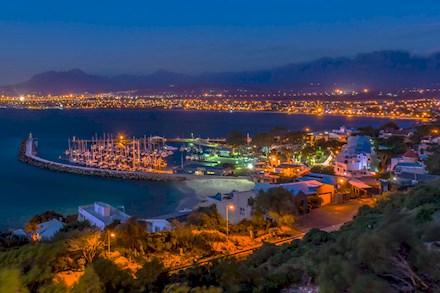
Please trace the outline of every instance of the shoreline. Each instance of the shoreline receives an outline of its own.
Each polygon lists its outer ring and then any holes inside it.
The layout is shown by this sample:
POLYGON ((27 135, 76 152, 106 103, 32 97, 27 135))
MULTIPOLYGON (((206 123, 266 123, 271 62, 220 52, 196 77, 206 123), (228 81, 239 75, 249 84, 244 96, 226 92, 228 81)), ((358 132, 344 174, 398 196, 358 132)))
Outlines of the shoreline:
MULTIPOLYGON (((350 115, 327 113, 321 114, 310 113, 277 111, 271 110, 266 111, 258 110, 237 110, 230 113, 271 113, 275 114, 296 115, 304 115, 320 117, 329 116, 333 116, 351 118, 371 118, 380 119, 403 120, 409 120, 413 121, 428 122, 436 119, 434 118, 429 119, 417 117, 407 117, 385 116, 374 116, 366 114, 364 115, 358 115, 354 114, 350 115)), ((91 109, 73 108, 66 108, 62 109, 56 108, 36 109, 22 108, 0 108, 0 110, 9 110, 24 111, 22 110, 31 111, 45 111, 49 110, 66 111, 124 111, 122 110, 131 111, 154 111, 175 112, 205 112, 210 113, 214 112, 219 113, 229 113, 229 111, 208 110, 184 109, 174 109, 152 108, 95 108, 91 109)))

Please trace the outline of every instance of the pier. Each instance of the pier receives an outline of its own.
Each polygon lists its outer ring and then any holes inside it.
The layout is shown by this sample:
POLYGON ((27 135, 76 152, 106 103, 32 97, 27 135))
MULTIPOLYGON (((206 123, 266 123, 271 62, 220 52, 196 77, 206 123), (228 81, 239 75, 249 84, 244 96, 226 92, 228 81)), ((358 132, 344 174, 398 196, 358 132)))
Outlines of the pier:
POLYGON ((209 175, 203 176, 190 174, 165 173, 162 171, 149 172, 127 171, 121 171, 95 168, 84 166, 66 164, 47 160, 38 156, 38 151, 35 139, 30 135, 24 139, 19 149, 17 156, 19 160, 27 164, 37 167, 53 171, 89 176, 129 180, 139 180, 162 181, 181 181, 199 179, 249 179, 248 177, 242 176, 230 177, 232 176, 221 176, 209 175))

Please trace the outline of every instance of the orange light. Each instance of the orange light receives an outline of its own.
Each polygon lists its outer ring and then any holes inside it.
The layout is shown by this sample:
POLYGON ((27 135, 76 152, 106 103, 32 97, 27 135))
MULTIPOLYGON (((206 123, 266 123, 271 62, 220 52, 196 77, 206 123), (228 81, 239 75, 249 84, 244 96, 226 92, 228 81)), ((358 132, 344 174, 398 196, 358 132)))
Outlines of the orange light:
POLYGON ((339 181, 340 183, 344 183, 344 179, 340 179, 339 181))
POLYGON ((233 210, 234 210, 234 205, 230 204, 232 205, 228 205, 228 209, 233 210))
POLYGON ((111 237, 115 237, 115 233, 111 233, 110 235, 111 237))

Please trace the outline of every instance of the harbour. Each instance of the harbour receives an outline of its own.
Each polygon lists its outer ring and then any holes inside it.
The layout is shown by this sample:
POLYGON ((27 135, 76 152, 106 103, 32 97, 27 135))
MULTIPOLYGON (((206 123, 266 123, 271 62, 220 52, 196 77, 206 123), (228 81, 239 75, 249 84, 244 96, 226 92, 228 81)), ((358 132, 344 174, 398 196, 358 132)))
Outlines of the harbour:
MULTIPOLYGON (((270 130, 277 126, 298 130, 307 127, 313 130, 321 130, 338 127, 342 125, 353 127, 369 125, 377 127, 389 121, 388 119, 356 117, 320 117, 309 115, 291 115, 275 113, 216 113, 185 111, 173 112, 138 110, 71 110, 59 111, 55 110, 39 111, 15 110, 0 110, 0 125, 2 132, 0 139, 3 149, 0 155, 0 174, 2 211, 1 216, 2 229, 20 226, 33 215, 48 210, 55 210, 67 215, 75 213, 78 206, 96 201, 103 201, 115 206, 123 205, 129 214, 142 217, 151 217, 194 205, 204 194, 212 195, 223 187, 227 193, 247 183, 237 180, 233 182, 223 179, 221 184, 214 179, 210 181, 206 179, 211 177, 201 177, 197 180, 173 181, 129 180, 112 179, 100 176, 81 176, 38 168, 24 164, 17 160, 17 150, 25 137, 31 133, 39 139, 39 156, 50 161, 57 161, 67 148, 67 138, 75 136, 80 137, 90 137, 96 133, 126 133, 126 137, 141 136, 145 133, 153 133, 169 137, 191 137, 191 132, 196 137, 221 137, 236 129, 252 133, 270 130)), ((180 153, 170 159, 170 164, 180 166, 180 153)), ((393 120, 403 127, 410 125, 410 120, 393 120)), ((176 142, 179 147, 184 142, 176 142)))

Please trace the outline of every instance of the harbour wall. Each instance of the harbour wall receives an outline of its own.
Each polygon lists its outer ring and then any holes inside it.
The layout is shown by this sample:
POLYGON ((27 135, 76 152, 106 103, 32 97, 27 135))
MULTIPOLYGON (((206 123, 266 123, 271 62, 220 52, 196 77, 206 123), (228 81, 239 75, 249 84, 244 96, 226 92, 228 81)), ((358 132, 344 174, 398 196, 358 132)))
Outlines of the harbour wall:
POLYGON ((247 177, 213 176, 209 175, 201 176, 190 174, 173 174, 144 172, 133 172, 109 170, 73 165, 50 161, 42 158, 38 156, 36 147, 35 147, 33 138, 30 136, 23 140, 20 146, 17 156, 20 161, 33 166, 57 172, 69 173, 88 176, 95 176, 107 178, 130 180, 170 181, 182 181, 196 179, 248 179, 247 177))

